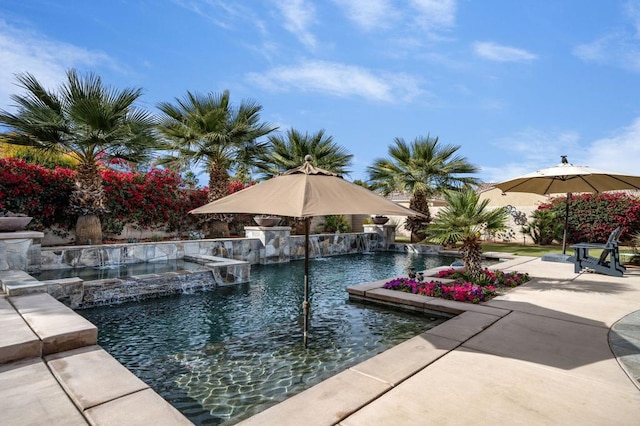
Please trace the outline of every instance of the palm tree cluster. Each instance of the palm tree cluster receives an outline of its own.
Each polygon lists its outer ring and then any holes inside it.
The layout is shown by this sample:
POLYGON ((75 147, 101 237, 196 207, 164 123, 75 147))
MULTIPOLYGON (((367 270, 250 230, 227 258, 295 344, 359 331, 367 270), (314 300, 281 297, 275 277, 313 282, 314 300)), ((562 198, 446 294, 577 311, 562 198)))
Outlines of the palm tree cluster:
MULTIPOLYGON (((257 172, 263 180, 303 164, 306 155, 311 155, 314 165, 342 175, 348 174, 353 156, 322 130, 305 134, 291 127, 284 135, 274 133, 279 128, 261 120, 262 105, 253 100, 242 100, 238 107, 231 103, 229 92, 201 94, 188 91, 184 97, 157 104, 158 116, 135 106, 143 91, 138 88, 114 89, 104 85, 99 77, 93 74, 82 76, 70 69, 64 82, 54 91, 48 90, 30 73, 17 75, 18 86, 26 93, 11 96, 16 105, 16 112, 0 111, 0 121, 8 130, 0 134, 0 143, 24 146, 44 155, 33 156, 48 161, 64 158, 76 168, 76 187, 71 198, 71 210, 77 214, 76 244, 99 244, 103 238, 99 216, 107 213, 104 204, 105 198, 99 170, 117 158, 132 164, 148 164, 152 159, 158 164, 191 173, 190 167, 203 167, 209 175, 209 201, 227 196, 231 176, 249 185, 257 172)), ((446 242, 462 241, 465 255, 472 268, 477 256, 477 233, 481 226, 493 230, 501 220, 497 215, 485 215, 484 205, 471 195, 477 180, 471 175, 479 170, 457 153, 460 146, 440 144, 437 138, 426 136, 409 143, 398 137, 389 148, 388 158, 376 159, 368 169, 370 182, 361 184, 385 194, 400 190, 411 195, 410 207, 424 215, 408 218, 405 225, 415 241, 425 238, 446 242), (430 226, 429 199, 442 193, 450 205, 430 226)), ((209 236, 228 235, 228 216, 212 216, 209 236)))

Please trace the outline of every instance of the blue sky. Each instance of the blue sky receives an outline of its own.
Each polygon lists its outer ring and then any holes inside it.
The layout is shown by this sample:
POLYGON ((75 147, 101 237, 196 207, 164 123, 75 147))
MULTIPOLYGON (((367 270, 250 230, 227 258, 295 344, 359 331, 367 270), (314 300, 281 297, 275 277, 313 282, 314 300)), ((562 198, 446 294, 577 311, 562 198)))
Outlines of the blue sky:
POLYGON ((355 156, 350 179, 367 179, 366 169, 376 158, 385 157, 394 137, 438 136, 443 144, 461 145, 460 153, 482 169, 477 177, 493 183, 559 163, 560 154, 567 154, 571 163, 633 174, 640 172, 640 0, 321 0, 137 0, 3 0, 0 4, 0 108, 12 110, 9 95, 16 92, 14 73, 29 71, 51 88, 60 84, 68 68, 95 72, 111 87, 143 87, 142 105, 155 113, 155 104, 183 96, 187 90, 204 93, 230 90, 232 103, 251 98, 263 105, 262 118, 285 131, 292 127, 304 132, 324 131, 355 156))

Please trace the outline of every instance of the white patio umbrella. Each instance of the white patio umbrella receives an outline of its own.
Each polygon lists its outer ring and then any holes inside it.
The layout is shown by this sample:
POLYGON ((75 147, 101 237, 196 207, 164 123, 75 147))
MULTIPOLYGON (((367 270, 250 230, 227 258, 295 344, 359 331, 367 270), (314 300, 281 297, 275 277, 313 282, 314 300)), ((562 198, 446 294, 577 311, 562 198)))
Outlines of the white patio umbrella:
POLYGON ((311 157, 307 155, 303 165, 270 179, 190 211, 195 214, 214 213, 237 213, 266 214, 305 218, 305 265, 303 310, 304 318, 304 343, 307 343, 309 320, 309 230, 311 217, 342 214, 366 214, 406 216, 423 216, 422 214, 394 203, 362 187, 349 182, 336 174, 313 166, 311 162, 311 157))
POLYGON ((567 161, 566 156, 561 156, 562 162, 556 166, 543 169, 494 185, 504 192, 517 192, 534 193, 543 195, 563 193, 567 193, 563 238, 563 254, 566 254, 566 243, 569 209, 569 205, 572 193, 598 193, 616 190, 640 190, 640 176, 627 175, 592 168, 585 166, 575 166, 567 161))

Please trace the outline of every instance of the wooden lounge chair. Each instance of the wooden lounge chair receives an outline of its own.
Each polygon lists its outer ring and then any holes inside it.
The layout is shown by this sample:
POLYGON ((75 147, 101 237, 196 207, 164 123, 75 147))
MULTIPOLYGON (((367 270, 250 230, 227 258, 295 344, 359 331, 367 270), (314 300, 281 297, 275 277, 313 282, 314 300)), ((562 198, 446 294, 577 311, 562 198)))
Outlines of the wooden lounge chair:
POLYGON ((574 255, 567 260, 574 263, 574 271, 578 273, 586 269, 608 275, 613 276, 621 277, 627 269, 620 263, 618 247, 618 242, 621 232, 621 228, 617 227, 610 235, 606 244, 586 243, 579 243, 571 246, 574 250, 574 255), (597 258, 589 255, 589 249, 602 249, 601 255, 597 258))

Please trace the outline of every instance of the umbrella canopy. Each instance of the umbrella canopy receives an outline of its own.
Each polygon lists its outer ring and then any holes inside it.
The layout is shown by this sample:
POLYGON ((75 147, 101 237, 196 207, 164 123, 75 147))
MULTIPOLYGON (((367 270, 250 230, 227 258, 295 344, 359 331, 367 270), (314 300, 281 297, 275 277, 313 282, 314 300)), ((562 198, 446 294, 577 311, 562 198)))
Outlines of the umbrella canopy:
POLYGON ((494 185, 504 192, 521 192, 541 194, 548 194, 567 193, 567 199, 565 213, 565 222, 563 240, 563 255, 566 251, 566 241, 569 207, 571 193, 597 193, 616 190, 640 190, 640 176, 627 175, 592 168, 585 166, 575 166, 567 161, 566 156, 562 156, 562 162, 556 166, 543 169, 494 185))
POLYGON ((305 265, 303 310, 304 318, 304 344, 307 344, 309 320, 309 283, 308 279, 309 257, 309 230, 310 218, 314 216, 345 214, 366 214, 408 216, 424 216, 420 213, 398 205, 362 187, 344 180, 339 175, 316 167, 312 165, 310 156, 305 156, 305 164, 268 180, 212 202, 189 212, 194 214, 217 213, 241 213, 266 214, 305 218, 305 265))
POLYGON ((369 214, 407 216, 422 216, 422 214, 396 204, 362 187, 346 181, 336 174, 313 166, 310 157, 305 159, 305 164, 266 181, 247 188, 190 211, 190 213, 239 213, 268 214, 295 217, 307 217, 342 214, 369 214))
POLYGON ((585 166, 575 166, 569 163, 563 163, 556 166, 543 169, 495 185, 504 192, 523 192, 541 194, 570 193, 597 193, 615 190, 640 190, 640 176, 632 176, 595 169, 585 166))

